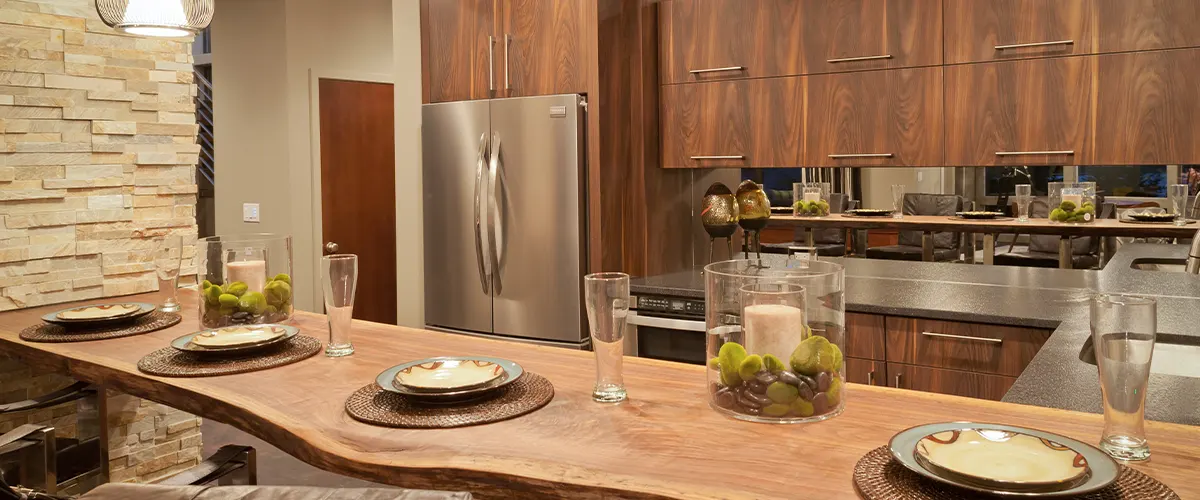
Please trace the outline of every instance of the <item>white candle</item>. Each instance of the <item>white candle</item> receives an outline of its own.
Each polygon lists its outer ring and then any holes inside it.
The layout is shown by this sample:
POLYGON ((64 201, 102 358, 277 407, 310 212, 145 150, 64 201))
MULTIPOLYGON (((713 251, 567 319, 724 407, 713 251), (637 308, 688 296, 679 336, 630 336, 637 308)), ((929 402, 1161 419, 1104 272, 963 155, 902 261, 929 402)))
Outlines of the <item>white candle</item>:
POLYGON ((226 268, 227 283, 231 283, 240 281, 246 284, 249 291, 262 291, 266 283, 266 262, 263 260, 249 260, 247 261, 237 261, 227 263, 226 268))
POLYGON ((805 311, 793 306, 778 304, 756 304, 744 308, 742 322, 745 338, 745 347, 748 353, 761 355, 772 354, 785 362, 790 358, 792 352, 802 339, 800 335, 805 326, 805 311))
POLYGON ((1078 208, 1082 205, 1082 195, 1078 194, 1065 194, 1065 192, 1062 196, 1062 202, 1070 202, 1074 203, 1075 207, 1078 208))
POLYGON ((805 192, 803 195, 803 200, 806 202, 815 202, 820 200, 820 192, 805 192))

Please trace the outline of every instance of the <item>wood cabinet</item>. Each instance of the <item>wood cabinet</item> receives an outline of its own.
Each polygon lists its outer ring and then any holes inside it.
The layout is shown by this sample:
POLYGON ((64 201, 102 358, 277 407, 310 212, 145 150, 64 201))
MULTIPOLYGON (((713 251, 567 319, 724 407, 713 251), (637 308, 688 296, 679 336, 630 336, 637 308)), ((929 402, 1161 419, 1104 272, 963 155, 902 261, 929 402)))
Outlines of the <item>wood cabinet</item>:
POLYGON ((423 102, 442 102, 490 98, 495 87, 494 73, 496 61, 493 47, 489 37, 493 35, 495 16, 493 0, 423 0, 420 6, 422 46, 423 102))
POLYGON ((498 86, 506 97, 561 94, 587 92, 587 66, 583 48, 583 30, 586 25, 584 0, 502 0, 502 31, 497 38, 502 74, 497 75, 498 86))
POLYGON ((1200 33, 1193 28, 1200 22, 1200 2, 1186 0, 947 0, 945 7, 945 55, 947 64, 955 63, 1176 48, 1200 46, 1200 33))
POLYGON ((937 166, 943 164, 942 67, 879 71, 806 76, 807 113, 804 166, 937 166))
POLYGON ((899 317, 886 318, 887 361, 1018 377, 1050 336, 1050 331, 1041 329, 899 317))
POLYGON ((1096 107, 1095 148, 1092 163, 1113 165, 1128 164, 1200 163, 1200 141, 1196 140, 1196 126, 1200 119, 1200 97, 1195 88, 1200 79, 1200 49, 1110 54, 1097 56, 1098 96, 1096 107))
POLYGON ((803 69, 805 74, 935 65, 942 64, 942 5, 940 1, 918 0, 805 0, 802 5, 803 18, 807 21, 802 31, 803 69))
POLYGON ((889 386, 898 388, 1000 401, 1017 378, 1011 377, 903 364, 889 362, 886 366, 889 386))
POLYGON ((855 358, 845 358, 845 359, 845 373, 847 382, 868 385, 875 385, 882 386, 887 384, 886 362, 855 358))
POLYGON ((1090 152, 1095 139, 1093 133, 1096 57, 1070 57, 951 66, 945 67, 945 160, 947 165, 1092 165, 1090 152))
POLYGON ((886 360, 885 317, 880 315, 853 313, 847 312, 846 317, 846 348, 845 356, 873 360, 886 360))
POLYGON ((802 19, 800 9, 801 0, 674 0, 659 3, 660 37, 660 77, 663 84, 790 75, 800 74, 802 69, 801 43, 802 19))
POLYGON ((803 98, 802 80, 798 77, 684 84, 663 86, 661 99, 662 143, 663 167, 760 167, 800 165, 803 133, 803 115, 800 108, 803 98))

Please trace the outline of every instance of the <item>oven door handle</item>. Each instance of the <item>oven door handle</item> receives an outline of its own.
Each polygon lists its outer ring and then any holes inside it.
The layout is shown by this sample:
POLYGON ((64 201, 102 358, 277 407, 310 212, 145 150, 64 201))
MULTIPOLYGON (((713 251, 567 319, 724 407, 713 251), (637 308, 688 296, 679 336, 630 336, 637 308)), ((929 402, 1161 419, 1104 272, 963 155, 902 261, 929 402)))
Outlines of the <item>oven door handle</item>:
POLYGON ((703 333, 707 330, 705 322, 701 321, 687 320, 640 315, 635 311, 630 311, 627 316, 628 323, 632 325, 676 330, 691 331, 703 333))

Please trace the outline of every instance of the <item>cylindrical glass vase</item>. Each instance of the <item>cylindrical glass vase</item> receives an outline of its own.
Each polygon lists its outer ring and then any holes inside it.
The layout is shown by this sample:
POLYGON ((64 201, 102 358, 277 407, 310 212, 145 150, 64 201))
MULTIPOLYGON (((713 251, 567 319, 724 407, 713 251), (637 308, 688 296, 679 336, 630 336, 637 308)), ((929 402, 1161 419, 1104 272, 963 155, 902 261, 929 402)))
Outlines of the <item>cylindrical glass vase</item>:
POLYGON ((844 353, 845 344, 844 267, 832 262, 790 260, 781 264, 755 260, 730 260, 705 266, 708 375, 710 407, 726 415, 743 420, 774 423, 800 423, 824 420, 840 414, 846 404, 844 353))
POLYGON ((830 183, 824 182, 813 182, 809 183, 793 183, 793 215, 803 217, 822 217, 830 214, 829 196, 830 192, 830 183))
POLYGON ((202 296, 199 307, 201 324, 205 329, 241 324, 279 323, 289 320, 293 313, 294 293, 292 286, 292 244, 290 236, 266 233, 211 237, 199 239, 197 245, 197 270, 202 296))
POLYGON ((1076 224, 1086 224, 1094 222, 1097 214, 1096 199, 1096 182, 1065 183, 1059 182, 1050 182, 1048 186, 1050 212, 1047 217, 1053 222, 1076 224))

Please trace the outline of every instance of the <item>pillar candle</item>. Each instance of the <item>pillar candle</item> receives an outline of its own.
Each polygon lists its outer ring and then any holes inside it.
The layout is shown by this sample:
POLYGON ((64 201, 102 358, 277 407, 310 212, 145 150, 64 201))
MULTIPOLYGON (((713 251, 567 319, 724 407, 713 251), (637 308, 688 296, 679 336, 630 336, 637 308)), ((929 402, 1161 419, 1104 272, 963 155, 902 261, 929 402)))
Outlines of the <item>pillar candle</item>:
POLYGON ((239 281, 247 284, 249 291, 262 291, 266 283, 266 262, 263 260, 249 260, 245 261, 227 262, 226 269, 227 283, 239 281))
POLYGON ((820 192, 804 192, 803 197, 804 202, 814 202, 820 200, 820 192))
POLYGON ((774 304, 757 304, 744 307, 742 322, 745 338, 745 347, 748 353, 761 355, 772 354, 785 362, 790 358, 792 352, 802 339, 805 323, 805 310, 790 305, 774 304))
POLYGON ((1082 195, 1078 194, 1062 194, 1062 201, 1065 202, 1069 201, 1073 203, 1076 208, 1082 206, 1082 195))

